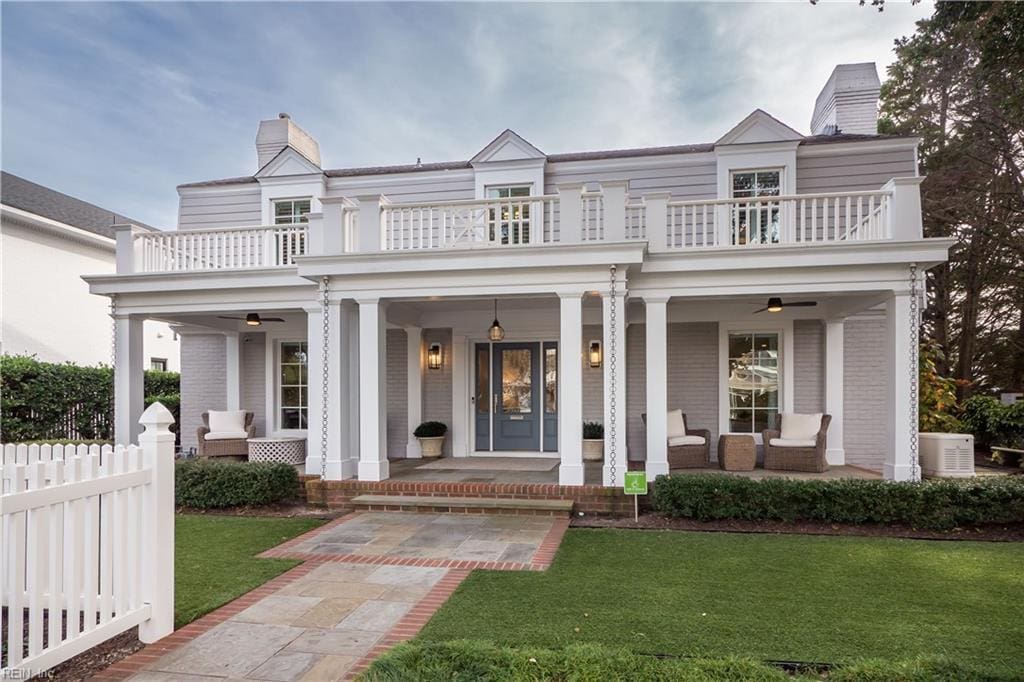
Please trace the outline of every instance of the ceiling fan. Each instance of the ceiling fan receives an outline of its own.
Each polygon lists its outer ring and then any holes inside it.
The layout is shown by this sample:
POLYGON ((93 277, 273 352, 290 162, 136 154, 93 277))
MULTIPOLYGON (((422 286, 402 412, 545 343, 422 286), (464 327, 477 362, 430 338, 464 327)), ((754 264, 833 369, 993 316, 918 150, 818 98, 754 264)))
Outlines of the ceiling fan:
POLYGON ((765 311, 774 312, 779 312, 786 307, 812 307, 817 305, 817 301, 800 301, 783 303, 782 299, 778 297, 770 297, 766 306, 753 312, 760 313, 765 311))
POLYGON ((236 320, 244 320, 247 326, 259 326, 264 322, 285 322, 284 318, 274 317, 263 317, 262 319, 258 313, 249 313, 244 317, 222 316, 218 316, 219 319, 236 320))

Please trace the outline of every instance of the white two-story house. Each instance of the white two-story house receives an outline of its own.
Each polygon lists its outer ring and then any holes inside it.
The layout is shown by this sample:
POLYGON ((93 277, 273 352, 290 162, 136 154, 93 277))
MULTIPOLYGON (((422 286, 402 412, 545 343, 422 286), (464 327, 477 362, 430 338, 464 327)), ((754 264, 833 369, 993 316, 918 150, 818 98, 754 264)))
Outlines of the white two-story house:
POLYGON ((142 404, 138 336, 146 318, 171 322, 182 336, 182 435, 187 447, 205 409, 253 410, 258 435, 306 435, 308 440, 307 472, 331 479, 387 480, 396 461, 421 455, 411 431, 424 419, 447 423, 446 457, 524 456, 555 459, 558 483, 619 485, 628 459, 652 477, 668 471, 665 414, 679 407, 691 427, 710 429, 712 447, 721 432, 759 434, 783 412, 831 413, 827 461, 871 470, 895 480, 914 473, 917 321, 926 269, 946 260, 949 240, 922 238, 916 137, 877 135, 878 77, 873 63, 838 66, 817 99, 808 135, 758 109, 738 121, 722 121, 722 136, 711 143, 549 154, 508 129, 466 161, 324 170, 317 142, 286 115, 259 124, 253 175, 182 184, 177 231, 154 232, 119 226, 117 274, 86 277, 94 294, 117 297, 117 440, 134 440, 142 404), (601 468, 585 468, 581 456, 581 422, 604 422, 606 454, 601 468))

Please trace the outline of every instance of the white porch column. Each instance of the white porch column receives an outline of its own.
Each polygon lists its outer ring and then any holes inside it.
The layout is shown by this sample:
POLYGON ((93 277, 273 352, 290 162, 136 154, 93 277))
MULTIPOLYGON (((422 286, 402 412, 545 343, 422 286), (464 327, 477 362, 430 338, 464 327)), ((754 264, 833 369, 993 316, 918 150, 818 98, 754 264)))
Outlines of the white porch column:
POLYGON ((237 332, 225 332, 225 366, 226 388, 226 410, 241 410, 241 362, 241 348, 240 339, 241 335, 237 332))
MULTIPOLYGON (((343 372, 343 354, 342 341, 345 332, 342 322, 340 301, 331 301, 328 306, 327 401, 327 417, 326 480, 340 480, 353 477, 355 472, 344 443, 343 415, 345 408, 342 387, 345 383, 343 372)), ((308 382, 308 413, 306 474, 320 475, 322 454, 324 356, 323 351, 323 312, 320 306, 310 306, 306 308, 307 318, 308 382)))
MULTIPOLYGON (((883 472, 887 480, 911 480, 911 462, 912 442, 916 439, 917 425, 911 423, 911 389, 918 379, 917 367, 911 367, 910 358, 911 343, 917 344, 917 338, 911 340, 910 307, 910 295, 905 292, 892 292, 886 302, 886 342, 888 382, 887 403, 887 447, 883 472)), ((919 467, 915 467, 919 478, 919 467)))
POLYGON ((143 319, 115 312, 115 340, 116 348, 114 372, 114 392, 115 396, 114 435, 116 444, 135 444, 142 430, 139 422, 144 406, 143 319))
POLYGON ((605 453, 602 479, 605 486, 621 486, 624 480, 623 474, 628 468, 626 437, 627 421, 626 398, 626 312, 625 282, 622 280, 614 298, 606 291, 603 296, 603 352, 605 453), (616 308, 615 327, 613 332, 611 313, 613 299, 616 308), (613 401, 615 407, 614 411, 615 433, 613 438, 612 432, 613 412, 613 401), (615 452, 614 471, 611 455, 613 447, 615 452), (615 368, 615 381, 611 380, 613 364, 615 368))
POLYGON ((470 344, 467 336, 455 334, 452 338, 451 358, 452 390, 452 404, 453 408, 452 423, 450 430, 450 440, 453 457, 469 457, 471 452, 470 435, 472 419, 468 400, 470 381, 470 344))
POLYGON ((405 329, 407 336, 407 413, 408 439, 406 447, 406 457, 411 458, 422 458, 420 445, 413 433, 422 420, 422 387, 423 371, 422 328, 416 327, 409 327, 405 329))
POLYGON ((351 477, 356 475, 359 458, 359 340, 359 325, 358 306, 353 300, 346 300, 341 303, 342 335, 341 341, 343 377, 342 391, 344 406, 342 413, 343 437, 342 441, 344 465, 352 472, 351 477))
POLYGON ((359 392, 360 414, 359 420, 360 450, 358 469, 358 479, 363 480, 379 481, 389 478, 389 463, 387 458, 386 421, 387 389, 386 381, 385 332, 385 318, 384 303, 378 298, 356 299, 359 306, 359 392))
POLYGON ((582 421, 583 417, 582 402, 582 293, 560 294, 560 350, 558 354, 560 385, 558 424, 558 447, 560 455, 559 485, 584 485, 584 471, 582 459, 582 421))
POLYGON ((844 319, 825 320, 825 410, 832 417, 827 436, 826 460, 830 465, 841 465, 845 464, 844 434, 844 319))
POLYGON ((659 475, 669 473, 667 445, 667 298, 645 298, 646 390, 646 466, 648 480, 652 481, 659 475))

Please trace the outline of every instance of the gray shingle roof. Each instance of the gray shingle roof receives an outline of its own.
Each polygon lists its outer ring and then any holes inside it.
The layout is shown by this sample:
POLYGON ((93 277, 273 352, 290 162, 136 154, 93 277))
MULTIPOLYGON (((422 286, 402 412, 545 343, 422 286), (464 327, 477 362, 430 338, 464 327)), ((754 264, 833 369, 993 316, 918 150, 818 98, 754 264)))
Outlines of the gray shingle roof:
MULTIPOLYGON (((547 161, 551 163, 607 159, 712 152, 715 146, 714 142, 697 144, 581 152, 554 154, 547 155, 547 161)), ((445 162, 324 170, 326 177, 344 177, 468 169, 472 167, 469 160, 445 162)), ((839 133, 831 135, 819 135, 807 136, 800 140, 800 145, 815 145, 820 144, 904 138, 911 136, 882 134, 872 135, 848 134, 839 133)), ((257 179, 253 176, 237 177, 181 184, 179 188, 199 187, 254 183, 257 179)))
POLYGON ((155 228, 120 214, 70 196, 7 172, 0 172, 0 203, 15 208, 110 238, 114 237, 113 224, 132 223, 144 229, 156 231, 155 228))

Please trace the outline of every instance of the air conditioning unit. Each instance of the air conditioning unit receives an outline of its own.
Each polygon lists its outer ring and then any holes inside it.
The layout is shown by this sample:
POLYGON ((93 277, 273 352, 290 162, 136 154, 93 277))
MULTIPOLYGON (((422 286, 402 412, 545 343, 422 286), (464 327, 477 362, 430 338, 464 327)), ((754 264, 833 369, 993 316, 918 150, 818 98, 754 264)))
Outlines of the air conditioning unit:
POLYGON ((920 466, 924 476, 933 477, 971 477, 975 476, 974 463, 974 437, 968 434, 932 433, 919 433, 920 466))

